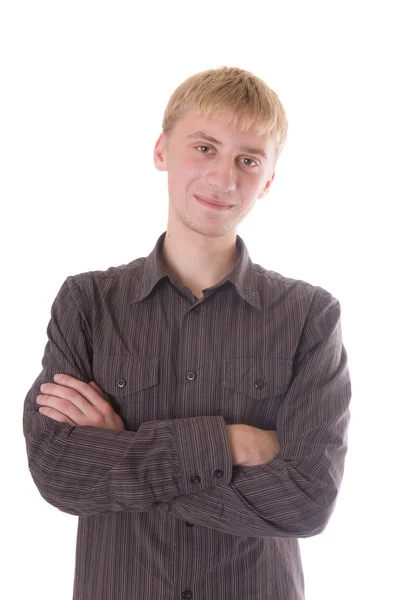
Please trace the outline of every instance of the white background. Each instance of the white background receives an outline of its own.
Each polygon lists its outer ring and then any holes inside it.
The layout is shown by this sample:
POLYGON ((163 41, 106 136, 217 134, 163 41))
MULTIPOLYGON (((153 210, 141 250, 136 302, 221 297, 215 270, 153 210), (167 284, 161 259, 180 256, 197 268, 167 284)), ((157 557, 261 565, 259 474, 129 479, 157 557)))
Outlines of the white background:
POLYGON ((71 274, 105 268, 148 255, 167 223, 167 174, 156 171, 152 157, 167 100, 179 83, 195 72, 224 65, 244 67, 261 77, 279 96, 288 114, 289 134, 270 193, 237 229, 248 246, 252 260, 271 270, 324 287, 341 301, 343 337, 349 358, 353 390, 351 426, 345 476, 336 509, 324 533, 301 542, 308 600, 398 599, 398 470, 399 367, 398 238, 399 174, 399 21, 395 18, 396 2, 288 2, 244 1, 161 2, 19 1, 3 1, 0 8, 1 286, 2 320, 1 539, 2 554, 0 596, 9 599, 67 600, 71 598, 77 518, 60 512, 42 500, 28 472, 22 428, 22 405, 27 392, 40 370, 51 304, 64 279, 71 274))

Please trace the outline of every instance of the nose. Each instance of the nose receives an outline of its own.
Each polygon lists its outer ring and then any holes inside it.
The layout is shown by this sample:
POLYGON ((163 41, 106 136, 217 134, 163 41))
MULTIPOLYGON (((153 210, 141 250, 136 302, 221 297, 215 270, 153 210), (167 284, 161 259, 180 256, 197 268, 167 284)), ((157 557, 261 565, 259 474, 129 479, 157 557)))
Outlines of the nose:
POLYGON ((209 186, 220 193, 227 193, 236 189, 236 176, 235 165, 228 159, 219 158, 219 159, 214 160, 207 173, 206 180, 209 186))

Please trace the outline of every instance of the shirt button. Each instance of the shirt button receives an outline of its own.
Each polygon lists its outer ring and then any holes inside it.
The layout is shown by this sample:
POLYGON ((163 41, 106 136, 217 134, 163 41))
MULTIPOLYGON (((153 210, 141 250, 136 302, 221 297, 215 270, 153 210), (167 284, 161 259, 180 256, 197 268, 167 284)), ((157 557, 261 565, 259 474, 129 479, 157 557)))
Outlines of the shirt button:
POLYGON ((182 599, 185 600, 191 600, 192 598, 192 591, 189 589, 182 591, 182 599))
POLYGON ((196 377, 196 373, 191 371, 190 370, 187 374, 187 378, 191 381, 193 381, 196 377))
POLYGON ((265 381, 263 379, 259 379, 255 381, 254 386, 256 389, 260 389, 264 388, 265 384, 265 381))
POLYGON ((188 527, 193 527, 194 525, 194 524, 189 522, 185 522, 185 525, 188 527))
POLYGON ((222 470, 218 469, 214 471, 214 476, 218 478, 221 478, 223 475, 224 474, 222 470))
POLYGON ((126 380, 122 377, 117 380, 117 386, 120 388, 124 388, 126 384, 126 380))
POLYGON ((201 311, 201 308, 199 306, 195 306, 193 310, 194 314, 198 315, 201 311))
POLYGON ((196 483, 196 484, 201 482, 201 478, 197 475, 191 477, 191 481, 192 483, 196 483))

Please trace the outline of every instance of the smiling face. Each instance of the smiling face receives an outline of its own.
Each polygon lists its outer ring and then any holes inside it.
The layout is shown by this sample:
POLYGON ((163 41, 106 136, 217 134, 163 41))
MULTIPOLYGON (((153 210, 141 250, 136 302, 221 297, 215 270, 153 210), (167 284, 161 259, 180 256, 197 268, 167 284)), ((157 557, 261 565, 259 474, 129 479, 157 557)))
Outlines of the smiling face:
POLYGON ((189 112, 178 121, 167 137, 162 133, 157 141, 154 152, 155 167, 159 170, 168 172, 169 209, 168 226, 174 229, 187 228, 205 236, 218 237, 236 233, 236 227, 252 209, 258 199, 263 197, 267 193, 275 175, 275 143, 267 135, 261 136, 253 132, 241 133, 229 123, 229 116, 220 116, 210 119, 189 112), (217 207, 210 205, 207 201, 219 203, 217 207))

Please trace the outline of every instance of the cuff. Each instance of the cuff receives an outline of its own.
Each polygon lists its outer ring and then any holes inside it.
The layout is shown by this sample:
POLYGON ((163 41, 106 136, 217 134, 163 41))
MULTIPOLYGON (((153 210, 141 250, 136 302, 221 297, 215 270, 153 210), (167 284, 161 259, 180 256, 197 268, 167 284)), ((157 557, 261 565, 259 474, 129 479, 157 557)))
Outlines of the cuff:
POLYGON ((180 481, 181 493, 188 494, 204 490, 209 488, 228 485, 232 478, 232 459, 225 421, 222 416, 200 416, 173 420, 179 466, 181 477, 180 481))

